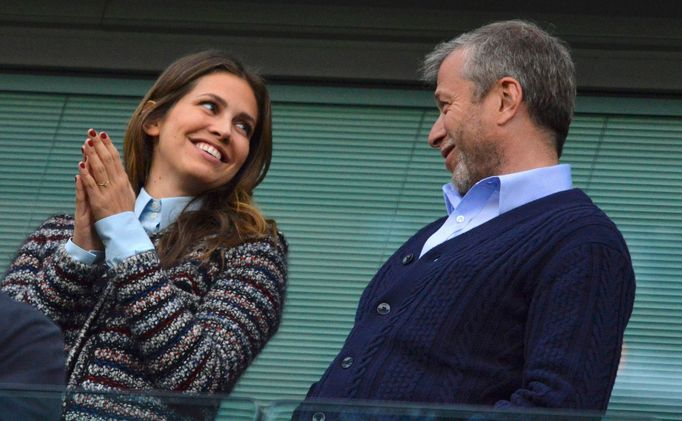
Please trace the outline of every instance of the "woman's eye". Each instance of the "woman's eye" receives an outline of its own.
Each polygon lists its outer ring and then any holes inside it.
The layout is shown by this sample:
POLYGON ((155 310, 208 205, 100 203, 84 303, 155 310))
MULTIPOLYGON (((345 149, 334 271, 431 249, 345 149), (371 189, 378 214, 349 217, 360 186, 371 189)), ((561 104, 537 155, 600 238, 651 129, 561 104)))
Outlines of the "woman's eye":
POLYGON ((217 104, 211 101, 204 101, 200 103, 200 105, 208 110, 213 113, 215 113, 218 111, 218 107, 217 104))
POLYGON ((235 125, 237 128, 244 136, 249 137, 251 136, 253 130, 250 124, 249 124, 245 122, 237 122, 235 125))

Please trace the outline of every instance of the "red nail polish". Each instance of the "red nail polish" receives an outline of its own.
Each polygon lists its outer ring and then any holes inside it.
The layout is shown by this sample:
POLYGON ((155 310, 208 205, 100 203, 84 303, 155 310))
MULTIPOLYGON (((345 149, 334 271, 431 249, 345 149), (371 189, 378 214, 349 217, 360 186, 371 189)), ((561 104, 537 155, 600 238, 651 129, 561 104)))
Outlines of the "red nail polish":
POLYGON ((90 139, 88 139, 86 143, 91 147, 95 145, 94 144, 92 140, 90 139))
POLYGON ((88 132, 88 135, 92 137, 95 137, 96 135, 96 131, 94 129, 90 129, 88 132))
POLYGON ((107 139, 107 134, 105 132, 102 132, 101 131, 100 136, 103 140, 107 139))
POLYGON ((85 165, 84 162, 80 162, 79 164, 80 168, 85 169, 85 165))

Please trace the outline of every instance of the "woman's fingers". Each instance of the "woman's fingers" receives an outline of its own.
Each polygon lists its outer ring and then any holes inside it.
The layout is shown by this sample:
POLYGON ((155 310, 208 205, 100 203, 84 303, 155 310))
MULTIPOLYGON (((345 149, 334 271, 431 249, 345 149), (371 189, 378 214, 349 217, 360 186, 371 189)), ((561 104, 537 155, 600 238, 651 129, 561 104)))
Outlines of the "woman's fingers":
POLYGON ((99 220, 105 217, 133 209, 135 196, 127 176, 121 164, 119 155, 105 131, 98 134, 95 130, 90 129, 85 143, 83 147, 87 158, 85 162, 79 163, 79 174, 86 192, 88 204, 91 210, 94 220, 99 220))
POLYGON ((127 180, 128 178, 120 158, 120 154, 106 132, 97 133, 94 129, 90 129, 85 143, 83 147, 87 155, 96 159, 92 164, 91 172, 93 176, 99 184, 106 184, 106 179, 113 183, 116 177, 127 180), (103 179, 105 173, 107 178, 103 179))
POLYGON ((96 137, 92 139, 89 135, 83 147, 85 151, 86 158, 85 160, 88 171, 92 177, 96 180, 96 184, 104 186, 109 182, 111 174, 116 172, 108 168, 107 160, 108 162, 111 158, 107 158, 108 153, 102 145, 97 146, 99 142, 96 137), (105 155, 102 154, 103 151, 105 155))
POLYGON ((99 175, 106 173, 109 178, 115 175, 121 175, 125 173, 117 150, 107 133, 103 131, 98 134, 94 129, 90 129, 84 146, 87 156, 93 158, 97 157, 98 161, 94 162, 94 166, 92 169, 93 175, 99 182, 104 183, 105 181, 99 179, 99 175))
POLYGON ((87 205, 86 197, 82 183, 79 180, 78 174, 75 178, 75 183, 76 201, 75 206, 76 204, 76 215, 82 214, 87 205))
POLYGON ((116 148, 107 133, 103 131, 99 134, 101 141, 102 145, 107 149, 108 153, 112 160, 113 168, 119 176, 120 175, 125 176, 127 179, 127 174, 125 174, 125 170, 123 167, 118 150, 116 148))
POLYGON ((93 216, 88 201, 87 194, 79 176, 77 179, 77 187, 80 191, 80 195, 81 207, 76 215, 76 219, 74 222, 74 229, 73 240, 75 244, 85 250, 104 250, 103 244, 95 228, 93 216))
POLYGON ((79 162, 78 167, 78 173, 77 180, 80 184, 80 186, 83 190, 87 201, 87 197, 88 197, 95 193, 98 189, 97 182, 90 171, 91 165, 95 158, 90 157, 92 158, 88 158, 88 165, 83 161, 79 162))
POLYGON ((101 241, 98 236, 93 225, 93 221, 83 180, 80 174, 75 177, 76 193, 76 207, 74 219, 74 231, 72 241, 80 247, 86 250, 102 250, 103 248, 101 241))

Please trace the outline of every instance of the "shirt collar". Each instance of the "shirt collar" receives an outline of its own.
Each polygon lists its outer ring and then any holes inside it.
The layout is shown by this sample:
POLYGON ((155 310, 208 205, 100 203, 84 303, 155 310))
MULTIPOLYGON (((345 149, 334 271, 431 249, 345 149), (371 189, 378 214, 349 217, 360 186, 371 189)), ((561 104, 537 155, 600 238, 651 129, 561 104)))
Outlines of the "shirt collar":
MULTIPOLYGON (((476 183, 463 198, 452 184, 448 183, 443 186, 445 204, 448 214, 453 213, 461 203, 477 197, 481 197, 480 190, 493 188, 499 192, 499 214, 502 214, 522 205, 549 195, 572 188, 571 167, 567 164, 559 164, 553 166, 543 167, 504 175, 488 177, 476 183)), ((487 194, 486 198, 491 196, 487 194)))
POLYGON ((196 210, 201 207, 202 201, 200 200, 190 203, 194 197, 190 196, 184 196, 156 199, 149 195, 144 188, 141 188, 135 203, 134 213, 138 219, 146 209, 152 206, 153 202, 157 202, 160 206, 160 222, 159 229, 162 230, 174 222, 184 209, 190 211, 196 210))

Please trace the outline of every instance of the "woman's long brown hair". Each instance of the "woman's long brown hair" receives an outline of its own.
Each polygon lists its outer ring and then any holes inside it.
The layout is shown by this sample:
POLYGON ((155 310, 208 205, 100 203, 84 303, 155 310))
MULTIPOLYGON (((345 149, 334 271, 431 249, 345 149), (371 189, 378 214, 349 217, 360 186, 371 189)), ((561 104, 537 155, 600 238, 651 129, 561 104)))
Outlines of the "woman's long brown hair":
POLYGON ((250 86, 256 98, 259 118, 250 141, 249 153, 245 162, 234 178, 224 185, 205 192, 194 199, 203 201, 199 210, 183 212, 172 225, 165 230, 156 247, 163 267, 167 267, 176 263, 194 249, 201 250, 201 259, 205 262, 221 247, 231 247, 247 239, 275 235, 276 229, 274 221, 266 220, 253 201, 253 190, 264 179, 270 164, 272 153, 272 137, 271 106, 268 92, 262 79, 244 68, 242 64, 222 51, 208 50, 183 57, 174 62, 162 73, 131 116, 124 139, 124 157, 127 174, 134 190, 138 193, 145 183, 149 174, 155 140, 145 133, 145 125, 163 119, 174 105, 196 85, 198 79, 211 73, 226 72, 245 80, 250 86))

